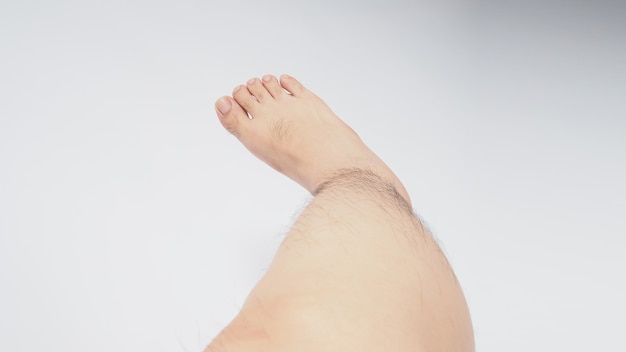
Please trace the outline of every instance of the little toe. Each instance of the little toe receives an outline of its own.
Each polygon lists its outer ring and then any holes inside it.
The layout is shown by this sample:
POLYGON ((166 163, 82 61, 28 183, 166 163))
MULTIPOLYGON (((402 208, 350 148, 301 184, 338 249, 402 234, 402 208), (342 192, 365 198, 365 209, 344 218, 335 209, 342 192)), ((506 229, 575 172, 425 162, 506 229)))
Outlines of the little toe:
POLYGON ((251 92, 258 102, 262 103, 268 99, 271 99, 272 97, 260 80, 256 78, 251 78, 247 83, 248 90, 251 92))
POLYGON ((285 94, 277 79, 272 75, 265 75, 262 79, 263 84, 272 96, 273 98, 277 98, 282 95, 285 94))
POLYGON ((227 96, 224 96, 216 101, 215 106, 216 112, 223 127, 232 134, 239 138, 245 128, 245 124, 249 119, 246 111, 233 99, 227 96))
POLYGON ((252 114, 256 107, 259 103, 253 96, 246 86, 237 86, 234 90, 232 95, 235 101, 248 112, 252 114))
POLYGON ((280 78, 280 83, 282 87, 290 93, 295 96, 299 96, 305 93, 306 90, 303 85, 294 78, 288 75, 283 74, 280 78))

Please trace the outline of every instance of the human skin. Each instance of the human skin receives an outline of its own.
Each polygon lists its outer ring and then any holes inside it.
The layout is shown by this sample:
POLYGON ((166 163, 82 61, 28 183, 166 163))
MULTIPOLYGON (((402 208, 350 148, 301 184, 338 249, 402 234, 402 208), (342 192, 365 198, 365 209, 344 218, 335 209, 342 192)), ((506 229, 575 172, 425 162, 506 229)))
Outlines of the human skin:
POLYGON ((299 217, 280 246, 267 272, 252 290, 239 313, 207 347, 206 352, 274 351, 474 351, 474 342, 470 315, 462 290, 447 260, 434 239, 413 212, 408 192, 390 168, 367 147, 353 130, 337 117, 323 101, 290 76, 284 75, 279 79, 267 74, 262 80, 254 78, 216 102, 216 111, 222 125, 256 156, 307 189, 314 197, 299 217))

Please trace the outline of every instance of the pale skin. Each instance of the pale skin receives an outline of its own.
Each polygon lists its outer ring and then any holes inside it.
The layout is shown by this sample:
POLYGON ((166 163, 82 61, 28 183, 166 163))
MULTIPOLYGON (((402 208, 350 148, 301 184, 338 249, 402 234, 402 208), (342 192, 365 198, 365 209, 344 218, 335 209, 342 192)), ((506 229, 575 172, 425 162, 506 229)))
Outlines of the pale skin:
POLYGON ((439 246, 412 211, 412 205, 408 192, 390 168, 365 145, 354 131, 336 116, 324 102, 292 77, 267 75, 260 79, 254 78, 216 102, 216 111, 222 125, 256 156, 309 191, 314 197, 287 234, 267 272, 251 292, 238 315, 207 347, 206 352, 383 351, 474 351, 473 331, 468 308, 461 287, 439 246))

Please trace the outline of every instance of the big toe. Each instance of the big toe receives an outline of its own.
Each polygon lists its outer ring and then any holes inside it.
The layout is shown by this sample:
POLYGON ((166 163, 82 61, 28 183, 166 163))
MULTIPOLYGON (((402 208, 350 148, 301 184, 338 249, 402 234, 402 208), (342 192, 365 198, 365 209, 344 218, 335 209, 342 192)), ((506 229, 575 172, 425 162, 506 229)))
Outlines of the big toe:
POLYGON ((237 137, 240 137, 245 127, 244 123, 249 120, 248 115, 242 107, 233 99, 227 96, 224 96, 216 101, 215 106, 217 114, 221 123, 226 130, 237 137))
POLYGON ((283 74, 280 78, 280 83, 282 87, 290 93, 295 96, 299 96, 304 94, 306 92, 306 88, 299 82, 294 78, 288 75, 283 74))

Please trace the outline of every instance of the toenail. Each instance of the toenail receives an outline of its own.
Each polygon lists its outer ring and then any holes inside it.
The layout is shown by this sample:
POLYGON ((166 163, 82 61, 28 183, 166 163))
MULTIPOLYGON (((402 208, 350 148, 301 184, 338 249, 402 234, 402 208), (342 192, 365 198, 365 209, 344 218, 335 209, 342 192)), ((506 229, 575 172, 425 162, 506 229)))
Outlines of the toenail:
POLYGON ((266 75, 262 77, 262 80, 265 82, 270 82, 272 78, 272 76, 270 75, 266 75))
POLYGON ((222 98, 217 101, 216 106, 220 113, 225 114, 230 110, 232 105, 229 99, 227 98, 222 98))
POLYGON ((248 80, 247 84, 250 85, 251 85, 256 82, 256 78, 251 78, 253 79, 248 80))

